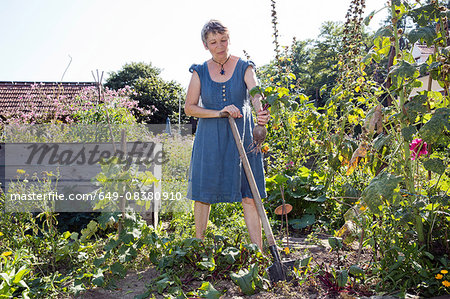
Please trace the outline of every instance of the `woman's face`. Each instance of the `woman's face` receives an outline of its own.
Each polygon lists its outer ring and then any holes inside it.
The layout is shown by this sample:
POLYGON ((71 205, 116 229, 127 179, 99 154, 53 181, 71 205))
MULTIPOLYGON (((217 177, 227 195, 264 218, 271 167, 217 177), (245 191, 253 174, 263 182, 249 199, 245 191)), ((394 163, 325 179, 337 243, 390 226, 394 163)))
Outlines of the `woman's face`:
POLYGON ((215 34, 213 33, 209 33, 206 38, 207 42, 204 47, 209 50, 213 57, 227 57, 228 55, 228 47, 229 39, 228 34, 224 33, 224 34, 219 33, 215 34))

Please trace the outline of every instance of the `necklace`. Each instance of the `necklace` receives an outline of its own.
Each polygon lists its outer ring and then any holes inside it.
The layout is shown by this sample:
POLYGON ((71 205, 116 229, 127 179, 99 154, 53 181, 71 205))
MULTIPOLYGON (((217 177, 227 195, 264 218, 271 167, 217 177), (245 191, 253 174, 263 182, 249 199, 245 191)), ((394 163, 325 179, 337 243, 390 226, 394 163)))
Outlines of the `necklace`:
POLYGON ((213 61, 218 64, 221 65, 221 69, 220 73, 221 75, 225 75, 224 65, 225 65, 231 56, 231 54, 225 61, 224 63, 217 62, 213 57, 212 59, 213 61))

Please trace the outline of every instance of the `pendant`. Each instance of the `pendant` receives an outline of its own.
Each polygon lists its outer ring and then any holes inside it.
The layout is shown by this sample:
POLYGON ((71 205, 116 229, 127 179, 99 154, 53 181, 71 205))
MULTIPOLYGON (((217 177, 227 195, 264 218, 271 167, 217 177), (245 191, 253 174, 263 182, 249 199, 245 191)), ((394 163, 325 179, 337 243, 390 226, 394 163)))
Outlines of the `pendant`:
POLYGON ((220 72, 221 75, 224 75, 225 73, 224 69, 222 68, 220 72))

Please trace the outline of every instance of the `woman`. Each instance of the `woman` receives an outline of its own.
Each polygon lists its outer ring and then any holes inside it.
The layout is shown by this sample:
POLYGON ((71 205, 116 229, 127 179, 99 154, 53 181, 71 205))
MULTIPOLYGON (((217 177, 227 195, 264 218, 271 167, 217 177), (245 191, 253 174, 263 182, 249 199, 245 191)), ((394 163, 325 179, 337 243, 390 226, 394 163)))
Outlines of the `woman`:
MULTIPOLYGON (((264 125, 268 123, 270 116, 268 111, 262 109, 259 95, 249 100, 248 91, 257 85, 257 81, 253 63, 244 61, 238 57, 229 54, 228 46, 229 40, 228 29, 216 20, 210 20, 203 28, 201 34, 205 49, 210 51, 212 58, 200 65, 194 65, 189 69, 193 74, 188 88, 185 106, 185 114, 199 118, 193 149, 189 174, 188 198, 194 200, 194 210, 196 237, 203 239, 208 220, 211 203, 226 202, 242 202, 244 213, 244 217, 252 243, 257 244, 262 251, 261 224, 248 182, 243 169, 234 139, 227 118, 220 118, 220 112, 227 112, 235 119, 245 149, 251 148, 252 138, 252 131, 254 124, 251 112, 250 101, 257 113, 258 124, 264 125), (201 106, 199 102, 201 97, 201 106)), ((261 197, 266 197, 262 156, 260 152, 250 151, 247 154, 261 197)))

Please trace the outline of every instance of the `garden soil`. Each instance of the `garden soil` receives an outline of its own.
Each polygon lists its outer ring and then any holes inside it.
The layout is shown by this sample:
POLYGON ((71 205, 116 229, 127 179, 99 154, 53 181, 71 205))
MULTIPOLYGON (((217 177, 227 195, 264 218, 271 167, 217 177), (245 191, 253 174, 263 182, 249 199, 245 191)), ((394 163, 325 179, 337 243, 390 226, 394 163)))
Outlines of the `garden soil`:
MULTIPOLYGON (((214 287, 218 290, 224 292, 223 299, 233 298, 237 299, 242 298, 262 299, 283 298, 340 298, 344 299, 355 298, 392 299, 396 297, 388 296, 376 296, 370 293, 362 286, 359 290, 363 295, 350 295, 345 292, 333 294, 317 281, 311 280, 296 286, 291 283, 282 282, 277 285, 268 291, 260 291, 259 293, 249 296, 244 295, 240 290, 238 286, 231 281, 217 281, 213 283, 214 287)), ((148 286, 160 273, 152 266, 140 271, 130 271, 124 278, 117 281, 116 284, 107 288, 96 288, 86 291, 78 296, 69 298, 82 299, 105 299, 110 298, 131 299, 146 292, 148 286)), ((323 235, 312 244, 307 245, 306 238, 289 238, 289 245, 291 252, 288 258, 295 259, 301 259, 307 256, 313 256, 312 266, 318 264, 324 267, 337 266, 338 259, 336 254, 330 251, 330 247, 326 241, 328 236, 323 235)), ((341 252, 341 258, 341 266, 348 267, 357 262, 358 256, 358 246, 347 248, 341 252)), ((372 257, 371 252, 362 251, 359 261, 363 264, 368 262, 372 257)), ((196 281, 191 283, 186 291, 193 290, 201 286, 202 281, 196 281)), ((165 298, 161 294, 154 293, 148 298, 165 298)), ((282 245, 287 245, 285 238, 282 245)), ((419 297, 410 296, 410 299, 419 297)))

